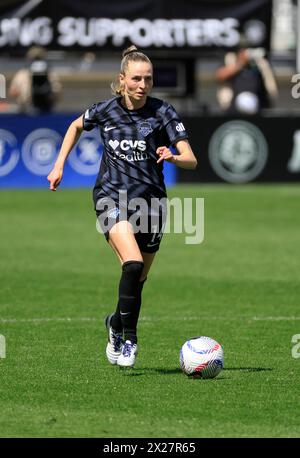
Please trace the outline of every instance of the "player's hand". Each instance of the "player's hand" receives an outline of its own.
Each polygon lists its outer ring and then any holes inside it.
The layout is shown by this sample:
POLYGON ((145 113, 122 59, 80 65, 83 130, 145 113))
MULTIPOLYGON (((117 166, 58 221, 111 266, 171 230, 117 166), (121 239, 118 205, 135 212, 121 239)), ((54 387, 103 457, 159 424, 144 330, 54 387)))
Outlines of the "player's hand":
POLYGON ((169 162, 173 162, 173 155, 169 148, 168 148, 165 146, 160 146, 162 147, 158 147, 156 151, 156 154, 158 154, 159 158, 157 161, 157 163, 159 163, 163 160, 165 160, 169 162))
POLYGON ((49 185, 50 190, 55 191, 59 185, 62 179, 63 171, 63 169, 61 168, 54 167, 47 177, 47 179, 50 183, 50 187, 49 185))

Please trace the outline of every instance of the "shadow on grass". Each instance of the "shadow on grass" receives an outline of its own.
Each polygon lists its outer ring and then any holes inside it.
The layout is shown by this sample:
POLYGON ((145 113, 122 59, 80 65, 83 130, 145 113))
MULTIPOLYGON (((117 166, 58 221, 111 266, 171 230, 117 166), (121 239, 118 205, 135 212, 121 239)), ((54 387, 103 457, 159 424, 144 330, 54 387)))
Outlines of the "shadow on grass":
MULTIPOLYGON (((136 368, 132 369, 126 368, 128 369, 122 369, 123 373, 129 376, 134 376, 136 377, 141 376, 145 376, 149 375, 153 373, 164 375, 169 375, 180 374, 184 375, 181 369, 179 368, 166 369, 160 368, 142 368, 140 369, 136 368)), ((225 367, 222 371, 236 371, 251 372, 255 372, 272 371, 272 368, 256 367, 225 367)), ((221 380, 225 377, 219 376, 216 380, 221 380)))
POLYGON ((180 368, 169 369, 155 368, 138 368, 130 369, 126 368, 121 371, 127 375, 134 376, 143 376, 148 375, 152 373, 158 373, 162 375, 165 375, 182 374, 182 372, 180 368))
POLYGON ((255 372, 267 371, 271 371, 273 370, 272 368, 256 367, 224 367, 223 370, 226 371, 238 371, 255 372))

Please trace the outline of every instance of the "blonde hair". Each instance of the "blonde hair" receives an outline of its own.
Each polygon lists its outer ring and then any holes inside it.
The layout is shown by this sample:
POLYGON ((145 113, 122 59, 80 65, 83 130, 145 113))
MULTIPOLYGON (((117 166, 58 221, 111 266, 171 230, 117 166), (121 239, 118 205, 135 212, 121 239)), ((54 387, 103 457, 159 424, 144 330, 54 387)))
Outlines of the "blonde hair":
MULTIPOLYGON (((140 62, 140 61, 148 63, 152 65, 150 59, 143 53, 139 51, 135 45, 131 45, 131 46, 124 50, 122 54, 122 58, 121 62, 120 71, 124 76, 128 68, 129 62, 140 62)), ((118 95, 123 95, 124 92, 122 84, 120 82, 117 76, 115 80, 111 84, 111 89, 113 94, 118 95)))

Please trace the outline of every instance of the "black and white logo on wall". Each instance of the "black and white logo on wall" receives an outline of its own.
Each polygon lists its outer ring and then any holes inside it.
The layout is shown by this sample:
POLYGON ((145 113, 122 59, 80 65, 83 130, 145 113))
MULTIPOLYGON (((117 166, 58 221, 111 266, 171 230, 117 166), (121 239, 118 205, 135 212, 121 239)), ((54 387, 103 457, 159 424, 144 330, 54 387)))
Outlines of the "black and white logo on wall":
POLYGON ((266 164, 268 156, 268 146, 265 138, 261 131, 253 124, 249 122, 240 120, 236 120, 227 122, 219 127, 214 133, 210 141, 208 151, 210 164, 217 175, 224 180, 231 183, 245 183, 253 180, 260 175, 266 164))
POLYGON ((290 173, 299 173, 300 171, 300 130, 296 130, 294 133, 293 138, 293 146, 292 153, 287 165, 287 168, 290 173))
POLYGON ((99 140, 99 134, 96 129, 93 131, 87 132, 83 132, 81 136, 79 141, 74 149, 71 153, 68 159, 69 165, 78 173, 82 175, 96 175, 99 170, 102 154, 102 145, 99 140))
POLYGON ((50 172, 55 162, 57 154, 60 148, 62 142, 62 138, 60 134, 52 129, 42 128, 32 131, 25 139, 22 148, 22 155, 23 161, 28 170, 36 175, 45 176, 50 172))
POLYGON ((16 166, 18 162, 20 157, 20 153, 17 147, 17 140, 15 136, 9 131, 0 128, 0 177, 8 175, 16 166))

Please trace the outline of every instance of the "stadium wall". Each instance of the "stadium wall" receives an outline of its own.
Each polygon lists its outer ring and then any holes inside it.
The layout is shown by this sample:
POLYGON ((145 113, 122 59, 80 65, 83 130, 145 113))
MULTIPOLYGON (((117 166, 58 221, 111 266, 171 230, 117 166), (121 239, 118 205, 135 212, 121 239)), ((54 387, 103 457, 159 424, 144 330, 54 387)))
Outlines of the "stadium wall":
POLYGON ((291 116, 242 117, 207 116, 203 117, 184 117, 186 129, 189 133, 190 141, 198 160, 198 167, 196 171, 178 169, 178 182, 227 182, 231 183, 264 182, 295 182, 300 181, 300 131, 299 118, 291 116))
MULTIPOLYGON (((197 170, 191 171, 177 168, 169 163, 164 164, 167 187, 179 182, 227 182, 231 183, 300 181, 300 129, 298 117, 258 117, 186 116, 182 115, 188 135, 199 164, 197 170)), ((19 115, 0 115, 0 188, 42 188, 47 186, 46 178, 54 163, 64 135, 70 123, 77 117, 78 113, 71 114, 56 114, 39 116, 19 115)), ((102 154, 102 147, 97 129, 82 135, 76 147, 70 155, 66 164, 63 183, 63 187, 89 187, 93 185, 98 172, 102 154)))
MULTIPOLYGON (((81 114, 76 113, 71 114, 57 114, 37 116, 21 115, 14 114, 10 115, 0 115, 0 188, 44 188, 48 186, 46 178, 53 166, 65 133, 71 122, 81 114)), ((66 162, 62 187, 74 188, 79 187, 90 187, 94 184, 99 168, 103 150, 98 131, 95 129, 89 132, 83 132, 79 141, 66 162)), ((166 164, 165 171, 166 185, 171 186, 176 182, 177 168, 171 164, 166 164)))

